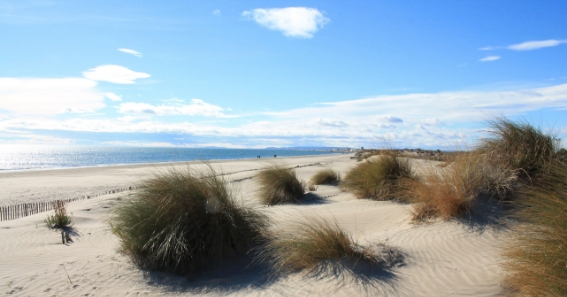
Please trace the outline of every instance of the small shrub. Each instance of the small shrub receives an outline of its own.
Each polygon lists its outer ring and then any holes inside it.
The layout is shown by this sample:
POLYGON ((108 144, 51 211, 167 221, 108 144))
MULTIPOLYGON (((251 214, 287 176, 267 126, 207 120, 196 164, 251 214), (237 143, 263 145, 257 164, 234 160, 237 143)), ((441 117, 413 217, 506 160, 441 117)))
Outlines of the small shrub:
POLYGON ((560 160, 562 162, 567 163, 567 149, 563 148, 562 148, 560 149, 559 149, 556 155, 558 160, 560 160))
POLYGON ((328 169, 324 169, 317 172, 310 180, 314 185, 331 184, 335 183, 340 182, 341 178, 340 179, 340 174, 329 168, 328 169))
POLYGON ((310 180, 307 184, 307 189, 310 191, 316 191, 317 189, 316 185, 311 181, 310 180))
POLYGON ((262 203, 270 206, 280 204, 296 203, 300 201, 304 194, 304 187, 303 182, 299 181, 294 170, 289 168, 286 168, 280 165, 274 165, 262 171, 257 175, 260 184, 259 195, 262 203))
POLYGON ((73 224, 72 219, 66 212, 66 207, 64 202, 60 200, 53 201, 54 210, 55 214, 53 215, 49 215, 44 221, 49 228, 58 228, 60 229, 69 227, 73 224))
POLYGON ((523 189, 519 194, 521 198, 517 202, 521 207, 517 216, 523 222, 517 231, 515 240, 510 242, 504 255, 507 259, 505 266, 509 273, 505 283, 522 296, 567 296, 567 166, 559 161, 551 166, 549 172, 534 181, 534 185, 523 189))
POLYGON ((492 163, 497 164, 498 167, 516 170, 521 178, 533 178, 549 164, 553 161, 557 147, 554 137, 544 133, 540 130, 525 122, 514 122, 505 118, 499 118, 489 122, 491 130, 489 131, 494 137, 482 140, 478 148, 486 154, 492 163))
POLYGON ((176 273, 191 275, 246 250, 259 236, 266 225, 266 218, 253 210, 238 204, 235 200, 235 193, 226 180, 209 165, 207 170, 198 173, 188 168, 184 170, 171 169, 162 173, 156 173, 154 177, 143 181, 134 197, 120 202, 112 211, 110 223, 113 233, 120 238, 123 251, 132 257, 137 264, 145 268, 176 273))
POLYGON ((356 166, 347 173, 341 184, 343 190, 351 191, 359 198, 368 198, 376 200, 384 200, 401 199, 402 197, 398 195, 399 189, 399 181, 403 178, 407 178, 411 179, 415 178, 408 160, 399 158, 397 155, 390 154, 383 155, 372 160, 369 160, 356 166))
POLYGON ((272 265, 276 272, 282 273, 306 270, 309 272, 317 271, 318 265, 326 261, 335 261, 339 262, 344 261, 355 263, 359 261, 365 261, 373 264, 376 260, 369 250, 358 246, 349 233, 341 229, 336 222, 332 223, 326 220, 318 218, 309 218, 290 226, 289 231, 271 234, 269 234, 267 243, 261 247, 259 258, 261 262, 266 262, 272 265))

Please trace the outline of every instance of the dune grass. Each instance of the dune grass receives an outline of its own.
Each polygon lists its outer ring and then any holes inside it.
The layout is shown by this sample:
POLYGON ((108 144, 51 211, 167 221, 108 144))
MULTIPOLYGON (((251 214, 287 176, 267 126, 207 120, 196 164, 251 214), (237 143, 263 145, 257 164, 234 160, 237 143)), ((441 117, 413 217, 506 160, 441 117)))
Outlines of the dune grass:
POLYGON ((517 215, 525 223, 517 230, 515 239, 508 246, 505 253, 507 260, 505 267, 509 273, 505 283, 509 285, 516 294, 526 296, 567 296, 567 165, 560 162, 555 162, 546 174, 535 181, 533 186, 529 186, 520 192, 521 199, 517 200, 521 207, 517 215))
POLYGON ((359 198, 367 198, 375 200, 383 200, 404 199, 399 194, 399 181, 402 179, 414 179, 415 177, 412 171, 410 163, 407 159, 402 159, 394 154, 386 154, 359 164, 348 172, 345 176, 340 186, 344 190, 353 192, 359 198))
POLYGON ((406 179, 402 182, 406 199, 415 202, 413 210, 413 219, 417 221, 425 221, 430 219, 439 218, 445 220, 461 216, 471 211, 474 202, 482 186, 482 178, 474 161, 468 156, 464 156, 460 158, 456 158, 452 164, 443 168, 430 167, 425 170, 423 176, 420 180, 412 179, 406 179))
POLYGON ((300 202, 305 192, 305 185, 298 179, 294 170, 283 166, 284 165, 274 165, 262 171, 257 176, 260 184, 259 193, 259 197, 262 203, 271 206, 273 205, 295 203, 300 202))
POLYGON ((156 173, 154 177, 143 181, 134 197, 120 202, 114 207, 109 221, 112 231, 120 238, 122 250, 133 258, 134 262, 144 268, 188 275, 192 275, 206 268, 221 262, 225 259, 246 251, 263 231, 267 224, 266 217, 236 202, 234 189, 208 164, 207 169, 199 172, 187 168, 184 170, 170 169, 164 172, 156 173))
POLYGON ((49 215, 44 221, 50 229, 56 228, 60 229, 67 228, 71 226, 73 222, 72 218, 68 215, 67 215, 65 203, 61 200, 57 200, 53 202, 54 210, 54 215, 49 215))
POLYGON ((341 229, 336 222, 331 222, 321 218, 310 217, 297 222, 285 231, 268 235, 268 242, 261 247, 259 254, 259 260, 270 264, 276 272, 281 273, 296 272, 305 270, 309 273, 318 271, 319 265, 327 261, 348 262, 355 265, 358 261, 363 261, 371 264, 377 261, 370 251, 371 250, 360 247, 348 232, 341 229))
POLYGON ((473 205, 479 194, 486 193, 501 200, 514 192, 517 177, 515 171, 504 168, 496 167, 487 160, 485 155, 474 152, 463 152, 453 158, 453 162, 445 167, 431 166, 423 171, 423 176, 419 180, 413 179, 406 179, 402 181, 403 192, 406 200, 414 202, 414 220, 421 221, 437 218, 445 220, 462 216, 471 212, 473 205))
POLYGON ((546 165, 553 161, 557 147, 556 139, 551 135, 543 133, 541 130, 526 122, 514 122, 508 119, 502 117, 488 122, 492 137, 482 140, 477 148, 486 154, 492 163, 501 168, 507 168, 517 170, 519 178, 526 179, 533 178, 546 167, 546 165))
POLYGON ((333 184, 334 183, 340 182, 341 178, 339 173, 329 168, 326 169, 320 170, 316 173, 316 174, 312 176, 310 180, 312 184, 317 185, 333 184))

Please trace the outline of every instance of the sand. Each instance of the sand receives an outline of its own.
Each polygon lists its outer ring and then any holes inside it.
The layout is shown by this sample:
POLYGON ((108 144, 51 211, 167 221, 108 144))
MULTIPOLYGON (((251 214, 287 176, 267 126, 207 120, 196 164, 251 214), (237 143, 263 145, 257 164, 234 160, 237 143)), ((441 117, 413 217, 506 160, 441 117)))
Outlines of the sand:
MULTIPOLYGON (((321 276, 307 276, 301 273, 284 276, 270 276, 262 266, 251 266, 247 257, 230 261, 205 272, 199 278, 189 279, 171 274, 141 270, 119 251, 119 240, 110 231, 106 221, 109 210, 118 199, 126 199, 135 194, 135 190, 99 196, 94 198, 70 203, 67 207, 75 222, 71 243, 61 244, 61 233, 47 228, 43 221, 49 213, 42 213, 11 221, 0 222, 0 294, 16 296, 262 296, 500 296, 504 292, 500 282, 504 275, 499 265, 502 260, 500 246, 508 235, 506 229, 482 217, 466 221, 455 221, 415 224, 411 222, 411 205, 357 199, 350 193, 342 192, 335 186, 319 186, 311 195, 315 198, 311 203, 270 207, 260 206, 254 194, 258 187, 255 174, 275 160, 247 160, 214 162, 241 191, 241 199, 269 216, 274 228, 284 228, 289 223, 309 215, 336 220, 340 226, 351 232, 361 245, 384 243, 401 251, 404 256, 403 262, 391 268, 364 274, 344 274, 321 276)), ((164 170, 173 164, 161 164, 0 173, 0 205, 76 197, 136 185, 142 178, 151 177, 156 170, 164 170)), ((348 155, 329 155, 324 156, 285 158, 276 161, 296 168, 299 177, 307 181, 319 169, 332 168, 343 175, 357 163, 348 155)), ((428 162, 417 160, 416 166, 426 166, 428 162)), ((190 167, 198 167, 202 164, 190 163, 190 167)))

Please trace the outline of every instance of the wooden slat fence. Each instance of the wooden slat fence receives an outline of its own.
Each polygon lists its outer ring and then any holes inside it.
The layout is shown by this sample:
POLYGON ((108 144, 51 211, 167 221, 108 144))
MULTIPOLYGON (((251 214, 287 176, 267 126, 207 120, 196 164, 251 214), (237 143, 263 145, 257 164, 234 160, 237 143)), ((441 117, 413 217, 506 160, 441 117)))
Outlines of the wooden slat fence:
POLYGON ((39 213, 54 210, 54 202, 58 200, 62 200, 66 204, 76 201, 81 200, 89 199, 100 196, 105 195, 117 193, 129 190, 132 190, 136 187, 130 186, 131 187, 105 191, 107 192, 92 195, 77 197, 79 198, 65 199, 59 199, 50 201, 34 202, 14 205, 0 206, 0 221, 4 221, 16 219, 39 213))

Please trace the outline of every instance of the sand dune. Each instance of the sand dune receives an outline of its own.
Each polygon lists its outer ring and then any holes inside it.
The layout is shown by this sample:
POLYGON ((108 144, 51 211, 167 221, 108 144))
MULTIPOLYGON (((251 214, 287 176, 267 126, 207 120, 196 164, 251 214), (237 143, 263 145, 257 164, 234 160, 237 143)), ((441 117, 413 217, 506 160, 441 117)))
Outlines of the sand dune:
MULTIPOLYGON (((403 263, 385 271, 364 271, 360 273, 319 276, 307 276, 300 273, 287 276, 273 276, 261 265, 250 266, 250 258, 235 259, 207 271, 201 276, 192 280, 169 274, 141 270, 118 251, 119 241, 109 230, 106 220, 109 210, 118 199, 128 199, 135 191, 106 195, 69 204, 68 209, 75 221, 72 243, 63 246, 59 232, 47 229, 43 221, 48 213, 42 213, 11 221, 0 222, 0 291, 6 295, 23 296, 226 296, 365 296, 500 296, 503 290, 499 283, 503 276, 499 268, 501 250, 498 245, 507 235, 506 231, 490 224, 453 221, 419 225, 411 223, 411 205, 358 199, 351 194, 339 191, 336 186, 321 186, 309 196, 314 199, 304 204, 268 207, 260 206, 254 195, 257 186, 254 175, 273 160, 217 161, 213 166, 222 168, 227 178, 240 188, 243 200, 269 216, 274 228, 285 228, 289 223, 309 215, 335 220, 365 246, 385 242, 390 246, 398 248, 404 255, 403 263)), ((148 177, 156 170, 165 170, 169 165, 143 165, 4 173, 0 174, 0 185, 4 190, 0 199, 0 204, 50 200, 56 198, 73 198, 78 195, 136 184, 141 178, 148 177)), ((295 167, 299 177, 307 180, 319 169, 329 167, 343 174, 357 164, 348 155, 333 155, 282 159, 277 161, 295 167)))

